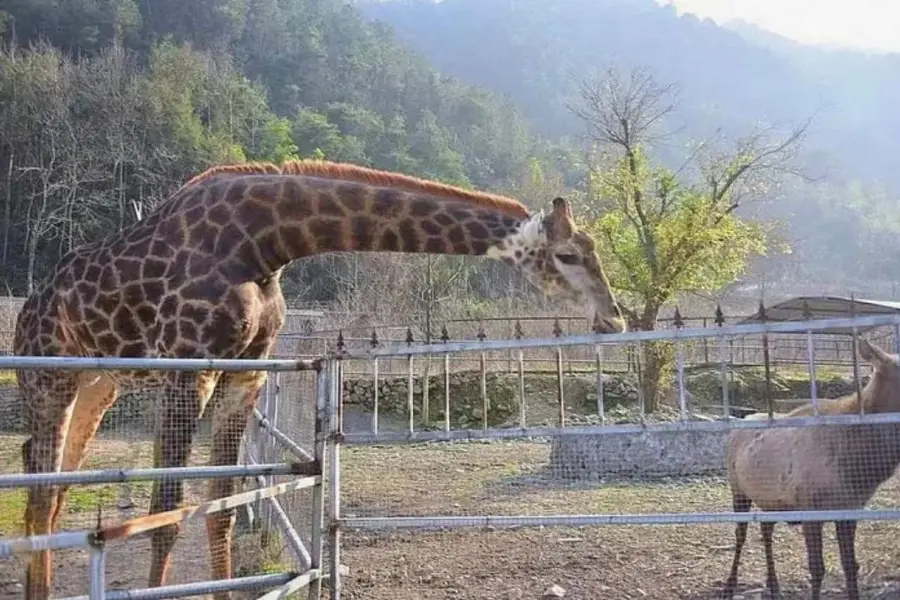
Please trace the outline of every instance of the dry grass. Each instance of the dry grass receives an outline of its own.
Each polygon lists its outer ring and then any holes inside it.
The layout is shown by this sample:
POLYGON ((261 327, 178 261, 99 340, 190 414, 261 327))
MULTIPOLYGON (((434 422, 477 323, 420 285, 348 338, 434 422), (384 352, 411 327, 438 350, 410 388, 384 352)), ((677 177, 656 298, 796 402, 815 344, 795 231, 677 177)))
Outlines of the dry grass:
MULTIPOLYGON (((734 529, 729 525, 684 525, 481 531, 405 532, 393 534, 359 531, 348 533, 344 562, 351 566, 347 597, 372 599, 459 598, 474 599, 539 598, 547 587, 557 583, 568 590, 567 598, 692 598, 712 598, 730 566, 734 529)), ((549 444, 508 442, 396 447, 351 448, 344 452, 343 486, 344 514, 392 516, 423 515, 503 514, 508 515, 730 511, 730 498, 724 481, 709 478, 665 483, 609 482, 594 486, 554 482, 542 474, 549 459, 549 444)), ((858 555, 864 584, 880 593, 900 560, 895 549, 900 523, 864 522, 859 525, 858 555)), ((807 576, 804 544, 798 528, 780 525, 776 529, 776 552, 779 575, 787 598, 805 598, 807 576)), ((763 586, 764 566, 761 545, 753 535, 745 553, 741 579, 747 599, 763 586)), ((826 548, 828 598, 838 598, 844 585, 833 535, 829 529, 826 548)), ((873 503, 878 506, 896 506, 900 481, 894 478, 883 487, 873 503)))

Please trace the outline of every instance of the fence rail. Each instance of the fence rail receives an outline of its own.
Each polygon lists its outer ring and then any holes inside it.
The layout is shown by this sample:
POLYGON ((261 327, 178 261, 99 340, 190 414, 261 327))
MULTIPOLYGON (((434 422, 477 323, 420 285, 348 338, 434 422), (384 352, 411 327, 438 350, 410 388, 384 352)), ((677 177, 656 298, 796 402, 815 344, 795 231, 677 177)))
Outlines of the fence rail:
MULTIPOLYGON (((552 527, 713 524, 748 522, 851 520, 892 522, 900 520, 900 507, 744 512, 692 508, 682 512, 556 512, 537 503, 540 514, 500 514, 498 501, 484 499, 457 510, 442 508, 437 478, 426 472, 427 486, 416 508, 397 501, 391 486, 414 489, 411 481, 377 476, 388 458, 373 459, 376 471, 352 469, 361 452, 382 448, 435 452, 453 442, 499 440, 541 441, 552 444, 549 467, 564 459, 564 443, 595 439, 613 449, 618 440, 662 440, 664 436, 727 436, 739 431, 862 431, 866 427, 900 426, 900 389, 897 411, 867 413, 862 403, 853 414, 828 414, 828 401, 816 386, 817 350, 813 335, 835 329, 890 328, 892 344, 898 344, 899 315, 692 328, 607 335, 590 334, 499 340, 475 339, 423 344, 412 341, 352 348, 342 339, 323 357, 263 360, 89 359, 62 357, 0 357, 0 369, 254 371, 271 373, 244 437, 243 464, 234 466, 92 469, 72 472, 0 475, 0 489, 155 481, 246 478, 255 488, 166 511, 84 530, 0 540, 0 559, 17 553, 78 548, 90 550, 88 595, 76 598, 171 598, 233 590, 259 590, 263 600, 273 600, 309 586, 311 598, 320 598, 326 580, 330 599, 340 600, 347 586, 340 566, 347 555, 344 537, 365 530, 405 529, 424 535, 436 529, 508 529, 552 527), (105 572, 112 542, 244 506, 282 538, 296 570, 135 590, 106 590, 105 572), (810 379, 811 416, 784 418, 776 412, 768 375, 772 361, 765 361, 766 385, 762 419, 736 419, 727 341, 757 335, 767 356, 771 335, 796 335, 810 379), (372 374, 378 390, 379 362, 404 361, 406 385, 400 407, 389 407, 376 391, 370 427, 344 429, 351 416, 343 385, 352 365, 372 374), (674 348, 675 403, 672 421, 660 421, 647 411, 641 377, 646 366, 642 350, 647 342, 667 342, 674 348), (689 402, 686 346, 697 341, 715 349, 721 393, 720 414, 701 416, 689 402), (611 351, 629 345, 636 346, 636 412, 629 422, 615 422, 607 387, 611 351), (578 418, 598 418, 593 424, 572 420, 574 408, 563 376, 566 350, 581 350, 588 358, 574 364, 592 366, 596 382, 590 403, 581 403, 578 418), (501 396, 489 391, 487 375, 491 352, 511 352, 517 382, 507 390, 508 421, 499 424, 490 418, 501 396), (546 350, 558 379, 550 392, 535 392, 525 383, 525 350, 546 350), (466 357, 480 366, 471 391, 450 397, 451 375, 466 357), (289 425, 304 407, 311 407, 314 430, 306 449, 289 425), (441 359, 435 390, 430 389, 429 370, 415 371, 415 365, 429 357, 441 359), (304 371, 315 377, 314 391, 301 396, 289 379, 304 371), (545 403, 556 425, 533 425, 529 413, 545 403), (463 425, 451 419, 453 403, 475 400, 463 425), (299 510, 307 511, 312 526, 306 541, 294 523, 299 510), (300 489, 310 490, 312 498, 301 509, 287 501, 300 489), (403 423, 389 427, 378 424, 391 410, 403 423), (384 495, 391 497, 384 506, 368 506, 358 498, 374 502, 384 495), (360 483, 360 472, 373 479, 360 483)), ((862 394, 859 361, 854 351, 851 362, 857 394, 862 394)), ((616 451, 595 451, 601 458, 616 457, 616 451)), ((480 471, 460 469, 462 479, 480 471)), ((410 454, 397 459, 402 466, 410 454)))
MULTIPOLYGON (((9 558, 16 554, 77 549, 90 550, 87 577, 88 595, 73 597, 91 600, 115 598, 165 599, 232 591, 270 590, 260 598, 274 598, 313 585, 315 595, 321 584, 322 539, 319 533, 323 518, 321 500, 308 508, 312 526, 312 542, 308 548, 277 500, 305 489, 313 489, 313 495, 321 498, 323 454, 321 444, 315 444, 312 452, 305 451, 277 426, 278 421, 256 410, 256 446, 285 448, 294 461, 272 461, 261 463, 250 460, 250 464, 159 468, 112 469, 6 474, 0 475, 0 490, 33 489, 49 486, 91 485, 226 479, 247 479, 256 485, 253 489, 115 523, 78 531, 68 531, 0 540, 0 558, 9 558), (278 507, 277 514, 263 525, 287 541, 299 569, 272 574, 264 574, 130 590, 107 590, 105 573, 110 544, 126 541, 160 529, 263 502, 278 507)), ((220 371, 227 372, 265 371, 277 374, 316 371, 319 363, 309 360, 231 360, 28 357, 0 356, 0 370, 45 369, 100 371, 129 370, 156 371, 220 371)), ((266 455, 277 458, 277 452, 266 455)))
MULTIPOLYGON (((341 446, 389 446, 455 441, 528 439, 543 438, 557 442, 595 437, 609 441, 617 437, 699 433, 727 433, 742 430, 770 430, 801 431, 807 429, 845 431, 849 428, 895 426, 900 434, 900 389, 895 391, 896 412, 866 415, 860 403, 861 413, 835 415, 823 414, 825 399, 819 398, 815 383, 811 388, 812 417, 784 418, 775 411, 770 397, 767 402, 769 415, 759 419, 734 419, 729 412, 729 381, 726 368, 726 353, 719 352, 722 394, 722 416, 699 421, 686 409, 684 344, 691 340, 713 340, 720 350, 731 337, 762 335, 765 345, 773 334, 795 334, 806 336, 806 365, 813 383, 817 364, 812 335, 838 328, 851 328, 855 344, 858 330, 882 326, 891 327, 896 345, 900 316, 889 315, 858 318, 824 319, 804 322, 752 324, 605 335, 578 335, 536 339, 447 341, 436 344, 395 344, 366 348, 335 347, 320 371, 332 417, 321 437, 328 440, 332 464, 331 550, 339 555, 343 533, 368 530, 403 529, 425 535, 429 531, 467 528, 512 529, 527 527, 560 527, 709 524, 788 521, 794 523, 829 520, 897 521, 900 517, 900 507, 879 510, 851 507, 838 510, 799 509, 790 511, 730 512, 689 511, 684 512, 629 514, 568 514, 512 515, 481 513, 462 515, 429 511, 416 515, 343 515, 341 511, 342 485, 341 446), (485 416, 481 428, 452 429, 446 420, 441 429, 416 430, 413 361, 431 356, 471 353, 483 356, 489 351, 518 351, 520 384, 517 391, 524 424, 526 405, 521 362, 523 349, 548 348, 557 352, 559 427, 490 426, 485 416), (586 346, 597 352, 597 414, 604 415, 603 378, 603 350, 617 346, 662 341, 674 344, 680 410, 675 422, 647 422, 642 409, 638 423, 567 426, 562 381, 562 349, 586 346), (371 362, 377 379, 377 362, 399 358, 408 361, 407 424, 403 431, 383 431, 375 421, 370 432, 343 432, 342 424, 343 364, 350 362, 371 362)), ((335 570, 329 597, 339 599, 345 586, 335 570)), ((486 416, 489 400, 484 390, 484 369, 482 365, 481 395, 486 416)), ((852 366, 858 382, 860 366, 854 352, 852 366)), ((428 402, 427 385, 421 390, 422 402, 428 402)), ((449 371, 445 365, 444 379, 449 382, 449 371)))

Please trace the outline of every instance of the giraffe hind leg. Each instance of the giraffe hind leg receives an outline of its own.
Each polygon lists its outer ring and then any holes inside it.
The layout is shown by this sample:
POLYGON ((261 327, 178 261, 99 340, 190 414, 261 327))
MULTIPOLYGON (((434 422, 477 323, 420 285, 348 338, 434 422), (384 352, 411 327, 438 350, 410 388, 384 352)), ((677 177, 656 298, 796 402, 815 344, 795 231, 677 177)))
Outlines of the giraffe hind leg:
MULTIPOLYGON (((50 374, 31 371, 26 378, 26 384, 22 388, 23 400, 29 411, 30 438, 23 446, 23 468, 26 473, 42 473, 59 472, 70 414, 69 409, 77 395, 77 381, 74 375, 63 373, 50 374)), ((58 491, 53 485, 29 488, 24 516, 24 529, 28 536, 45 535, 53 533, 53 521, 57 511, 58 491)), ((47 600, 52 580, 52 562, 50 552, 45 550, 32 553, 26 574, 25 595, 26 600, 47 600)))
MULTIPOLYGON (((190 453, 193 435, 204 406, 211 393, 212 387, 205 391, 204 379, 196 373, 173 373, 160 401, 159 420, 155 442, 154 467, 159 468, 185 467, 190 453)), ((170 565, 171 552, 180 528, 179 524, 153 529, 151 536, 151 562, 149 580, 149 587, 159 587, 166 582, 170 565)), ((183 501, 183 482, 179 480, 163 480, 154 482, 149 513, 153 514, 176 509, 183 501)))
MULTIPOLYGON (((240 442, 250 414, 257 401, 266 377, 265 373, 225 374, 220 380, 216 390, 217 401, 213 415, 211 465, 236 465, 239 458, 240 442)), ((214 579, 226 579, 232 577, 232 540, 235 522, 235 511, 232 509, 207 516, 207 529, 212 575, 214 579)), ((226 497, 235 493, 235 479, 213 479, 210 484, 209 493, 210 500, 226 497)), ((226 592, 214 595, 215 600, 228 600, 230 595, 226 592)))

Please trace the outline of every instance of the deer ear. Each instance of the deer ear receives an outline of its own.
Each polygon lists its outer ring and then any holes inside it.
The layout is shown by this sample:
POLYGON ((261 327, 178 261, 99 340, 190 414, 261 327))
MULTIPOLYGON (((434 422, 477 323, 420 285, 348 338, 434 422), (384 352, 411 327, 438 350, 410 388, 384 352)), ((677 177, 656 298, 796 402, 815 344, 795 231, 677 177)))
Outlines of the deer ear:
POLYGON ((880 365, 884 365, 893 363, 893 361, 887 353, 879 347, 872 344, 868 341, 864 339, 860 339, 858 343, 858 348, 861 358, 876 367, 880 365))
POLYGON ((556 197, 552 203, 552 226, 549 233, 551 240, 556 241, 566 240, 572 237, 575 231, 575 227, 570 207, 564 198, 560 197, 556 197))

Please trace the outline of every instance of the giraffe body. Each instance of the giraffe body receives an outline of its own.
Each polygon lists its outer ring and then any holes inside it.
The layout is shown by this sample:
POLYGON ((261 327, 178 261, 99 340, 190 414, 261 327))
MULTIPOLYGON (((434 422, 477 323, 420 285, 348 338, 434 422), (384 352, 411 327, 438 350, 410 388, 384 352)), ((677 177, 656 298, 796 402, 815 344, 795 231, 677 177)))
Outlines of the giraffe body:
MULTIPOLYGON (((558 197, 550 214, 531 214, 515 200, 360 167, 316 161, 297 161, 278 166, 264 164, 216 167, 189 181, 141 221, 104 240, 74 249, 59 262, 49 280, 27 300, 18 317, 14 344, 17 355, 105 357, 264 358, 270 353, 286 316, 280 281, 283 268, 294 260, 323 252, 392 252, 485 255, 517 267, 545 291, 582 302, 603 331, 623 331, 622 318, 589 237, 575 229, 567 203, 558 197)), ((22 446, 26 473, 79 469, 104 414, 123 390, 161 389, 154 461, 156 467, 185 466, 197 420, 214 396, 211 462, 217 465, 237 464, 240 439, 265 380, 265 373, 173 372, 64 372, 21 370, 17 374, 31 438, 22 446)), ((54 532, 65 503, 66 488, 31 489, 25 516, 27 535, 54 532)), ((235 516, 227 511, 210 517, 207 522, 213 577, 231 577, 231 538, 235 516)), ((150 586, 162 585, 166 580, 176 527, 153 532, 150 586)), ((52 576, 49 552, 34 553, 27 575, 26 599, 46 600, 52 576)), ((151 512, 175 509, 183 500, 182 482, 168 481, 154 484, 151 512)), ((234 494, 234 480, 215 480, 209 485, 211 499, 234 494)))

